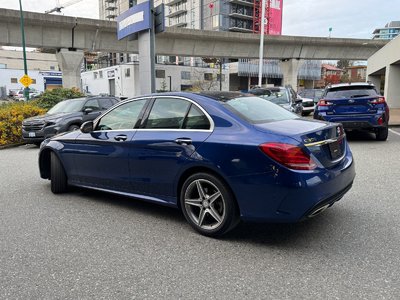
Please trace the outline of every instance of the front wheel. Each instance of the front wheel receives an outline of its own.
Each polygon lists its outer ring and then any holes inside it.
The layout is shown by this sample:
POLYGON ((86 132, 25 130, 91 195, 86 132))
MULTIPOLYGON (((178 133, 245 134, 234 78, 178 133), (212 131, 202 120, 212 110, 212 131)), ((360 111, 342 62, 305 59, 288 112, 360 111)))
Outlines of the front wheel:
POLYGON ((214 237, 220 236, 226 233, 237 225, 239 221, 239 215, 237 205, 233 195, 225 183, 215 176, 207 173, 199 173, 191 176, 184 183, 181 191, 180 202, 183 213, 188 222, 195 230, 204 235, 214 237))
POLYGON ((379 128, 377 129, 376 136, 376 140, 381 141, 386 141, 388 136, 388 126, 385 127, 381 128, 379 128))

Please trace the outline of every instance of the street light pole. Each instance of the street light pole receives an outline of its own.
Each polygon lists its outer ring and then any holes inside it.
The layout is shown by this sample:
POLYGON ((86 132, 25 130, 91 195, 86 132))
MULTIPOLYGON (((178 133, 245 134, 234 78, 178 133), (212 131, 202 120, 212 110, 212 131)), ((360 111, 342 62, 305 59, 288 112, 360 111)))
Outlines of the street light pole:
MULTIPOLYGON (((27 65, 26 52, 25 38, 24 25, 24 20, 22 6, 21 0, 19 0, 20 10, 20 23, 22 38, 23 55, 24 69, 24 74, 27 75, 28 75, 27 65)), ((29 88, 27 87, 25 87, 24 91, 24 95, 27 100, 29 100, 29 88)))
POLYGON ((262 83, 262 78, 263 60, 264 55, 263 53, 264 47, 264 43, 265 23, 265 15, 266 5, 266 1, 271 1, 269 0, 262 0, 262 16, 260 36, 260 40, 259 57, 259 67, 258 82, 258 86, 261 87, 262 83))

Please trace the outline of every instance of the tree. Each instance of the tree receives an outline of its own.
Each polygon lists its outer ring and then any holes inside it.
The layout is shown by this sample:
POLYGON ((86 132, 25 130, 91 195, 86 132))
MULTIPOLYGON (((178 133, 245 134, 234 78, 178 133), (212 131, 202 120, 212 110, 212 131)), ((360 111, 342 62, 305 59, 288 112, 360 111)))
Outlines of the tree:
POLYGON ((333 75, 326 75, 324 79, 325 83, 325 85, 332 84, 336 84, 340 82, 340 75, 336 74, 331 74, 333 75))
POLYGON ((344 69, 350 66, 351 66, 351 65, 350 61, 345 59, 340 59, 342 60, 338 60, 337 63, 337 68, 344 69))

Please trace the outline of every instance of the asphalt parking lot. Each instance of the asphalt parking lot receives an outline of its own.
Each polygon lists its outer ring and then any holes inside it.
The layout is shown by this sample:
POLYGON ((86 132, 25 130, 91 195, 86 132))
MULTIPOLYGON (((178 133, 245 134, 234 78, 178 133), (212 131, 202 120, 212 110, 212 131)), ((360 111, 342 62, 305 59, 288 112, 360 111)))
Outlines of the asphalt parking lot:
POLYGON ((179 211, 108 194, 78 189, 64 195, 52 195, 49 182, 39 178, 37 164, 38 147, 28 146, 0 150, 0 299, 152 299, 218 299, 400 299, 400 128, 392 128, 387 142, 376 142, 371 134, 349 135, 350 144, 356 161, 357 176, 352 190, 339 202, 322 214, 309 221, 297 224, 243 224, 220 240, 203 237, 192 231, 179 211))

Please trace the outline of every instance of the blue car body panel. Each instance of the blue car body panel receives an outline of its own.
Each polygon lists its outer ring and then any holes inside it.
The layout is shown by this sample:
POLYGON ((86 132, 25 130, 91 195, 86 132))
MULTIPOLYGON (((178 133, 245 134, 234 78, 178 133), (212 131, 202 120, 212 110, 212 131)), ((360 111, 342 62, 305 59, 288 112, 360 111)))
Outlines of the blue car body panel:
POLYGON ((175 93, 170 95, 188 98, 202 107, 214 121, 214 127, 210 130, 157 130, 136 129, 124 131, 95 131, 90 133, 72 132, 46 140, 42 145, 39 156, 41 174, 42 178, 50 178, 44 170, 44 159, 49 150, 57 154, 65 169, 69 184, 113 192, 167 205, 178 206, 179 200, 179 183, 186 178, 182 175, 193 169, 208 170, 223 179, 232 191, 238 204, 242 219, 256 221, 293 222, 301 220, 313 208, 327 201, 331 204, 339 199, 350 188, 355 176, 355 170, 351 151, 344 138, 342 144, 344 156, 336 163, 323 158, 329 154, 322 147, 304 146, 308 141, 319 141, 329 137, 338 125, 324 122, 299 119, 253 125, 246 122, 227 109, 219 101, 211 100, 205 96, 186 93, 175 93), (259 145, 268 142, 278 142, 301 146, 317 163, 315 170, 303 171, 289 169, 270 158, 260 150, 259 145), (193 141, 189 144, 178 144, 174 141, 181 138, 187 138, 193 141), (123 142, 116 141, 115 136, 126 135, 127 139, 123 142))

